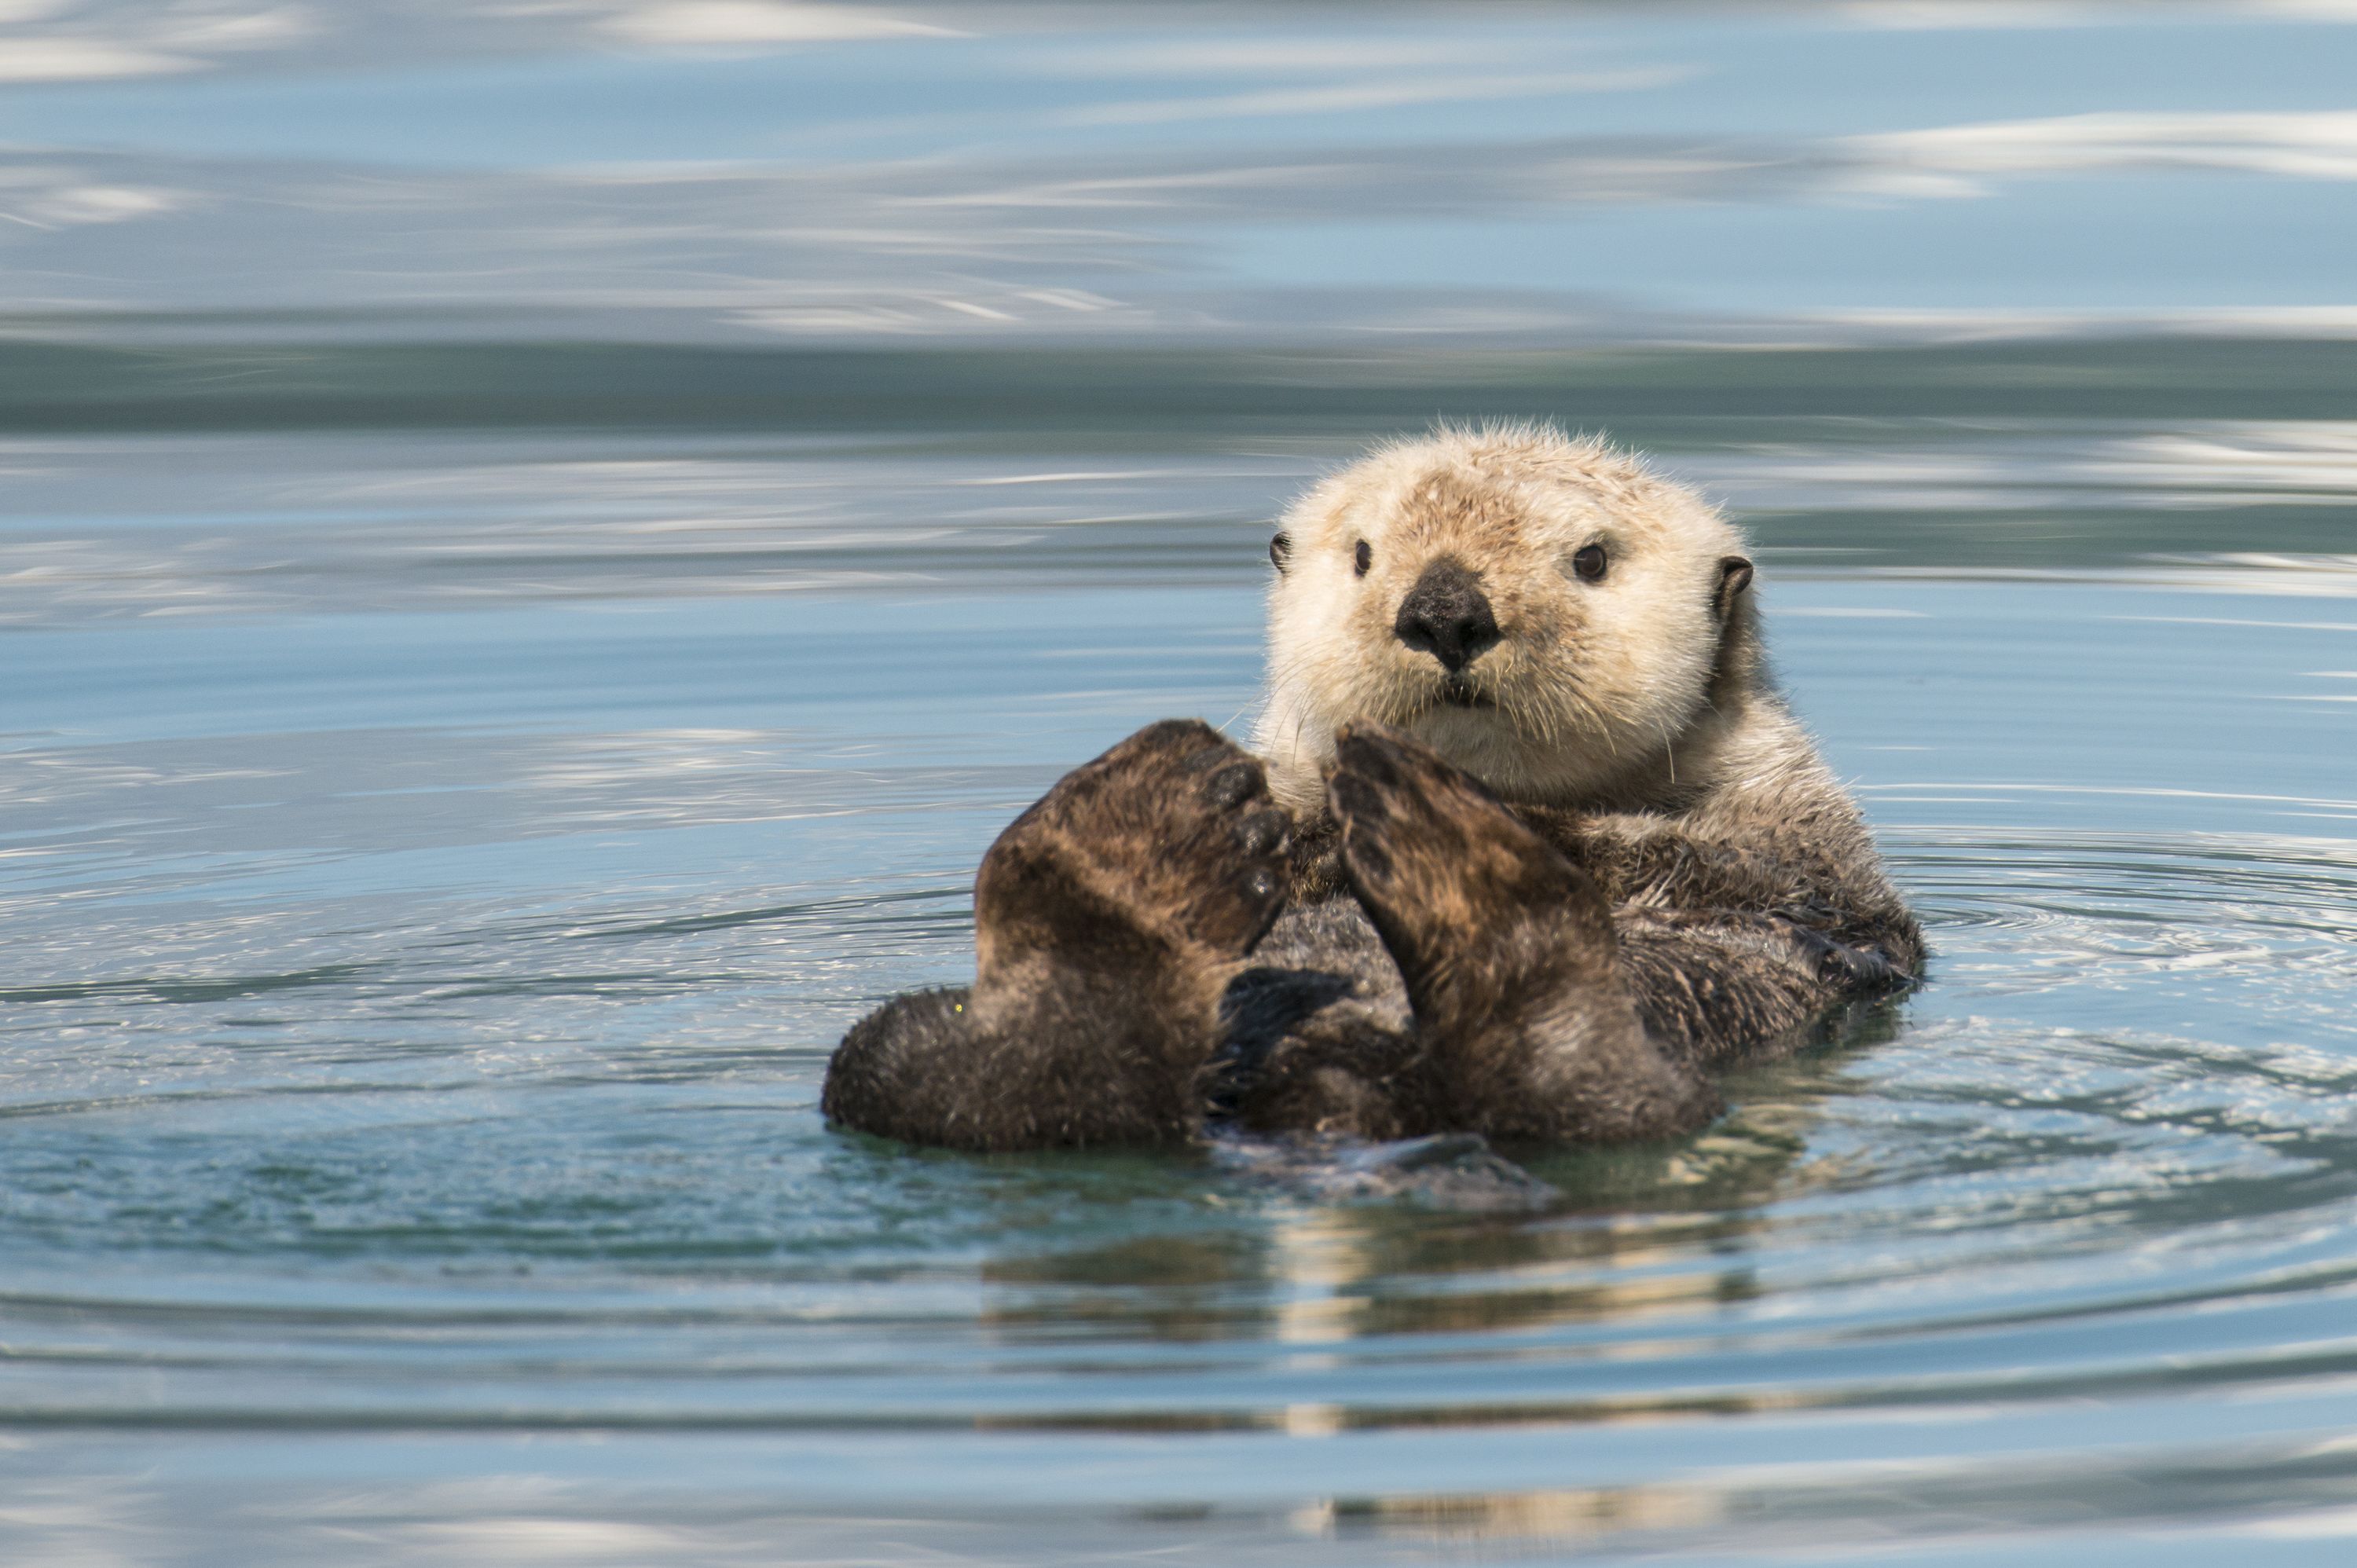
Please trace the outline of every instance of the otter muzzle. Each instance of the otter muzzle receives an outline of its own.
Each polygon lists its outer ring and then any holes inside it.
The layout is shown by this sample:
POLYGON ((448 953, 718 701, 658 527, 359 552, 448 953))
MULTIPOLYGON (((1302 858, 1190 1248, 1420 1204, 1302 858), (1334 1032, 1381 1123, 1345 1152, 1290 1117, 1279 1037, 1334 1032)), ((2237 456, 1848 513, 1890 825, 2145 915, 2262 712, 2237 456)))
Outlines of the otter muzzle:
POLYGON ((1452 674, 1460 671, 1501 639, 1491 604, 1481 589, 1479 577, 1455 560, 1442 559, 1427 567, 1403 601, 1394 625, 1394 635, 1408 648, 1433 655, 1452 674))

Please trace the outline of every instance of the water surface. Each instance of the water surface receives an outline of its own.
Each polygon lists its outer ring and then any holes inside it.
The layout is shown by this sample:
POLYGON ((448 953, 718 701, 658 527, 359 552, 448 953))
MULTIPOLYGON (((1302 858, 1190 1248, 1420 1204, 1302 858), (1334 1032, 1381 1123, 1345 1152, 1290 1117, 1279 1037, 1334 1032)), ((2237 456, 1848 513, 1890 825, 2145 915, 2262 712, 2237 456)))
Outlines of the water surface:
POLYGON ((2315 7, 2013 8, 1992 28, 1938 6, 1095 13, 645 5, 199 29, 195 9, 68 8, 10 23, 8 301, 0 392, 0 1555, 22 1562, 1377 1562, 1653 1554, 1696 1561, 2345 1562, 2357 1508, 2357 349, 2341 339, 2350 30, 2315 7), (1930 983, 1798 1058, 1738 1074, 1727 1119, 1693 1140, 1629 1151, 1514 1151, 1539 1203, 1212 1152, 965 1158, 830 1133, 814 1108, 832 1043, 882 996, 971 974, 971 871, 994 833, 1067 768, 1157 716, 1250 724, 1269 520, 1318 472, 1435 415, 1545 414, 1643 445, 1751 530, 1780 677, 1867 809, 1934 946, 1930 983))

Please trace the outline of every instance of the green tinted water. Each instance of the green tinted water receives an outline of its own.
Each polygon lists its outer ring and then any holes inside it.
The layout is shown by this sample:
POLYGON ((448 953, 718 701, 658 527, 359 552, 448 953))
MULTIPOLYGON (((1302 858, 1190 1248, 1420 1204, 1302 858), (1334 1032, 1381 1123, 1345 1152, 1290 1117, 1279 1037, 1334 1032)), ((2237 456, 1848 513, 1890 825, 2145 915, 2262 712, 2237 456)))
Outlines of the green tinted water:
POLYGON ((2357 1190, 2357 868, 2346 747, 2357 573, 2313 555, 2315 466, 2350 474, 2343 426, 1885 421, 1804 441, 1790 424, 1689 426, 1671 465, 1738 494, 1762 541, 1764 600, 1786 682, 1868 805, 1937 948, 1932 983, 1831 1050, 1741 1077, 1728 1122, 1688 1144, 1534 1163, 1561 1195, 1535 1214, 1357 1199, 1326 1177, 1178 1155, 979 1160, 902 1152, 826 1132, 814 1101, 832 1041, 881 995, 971 972, 967 877, 991 834, 1065 766, 1157 714, 1232 718, 1254 702, 1262 520, 1340 445, 1219 435, 1124 449, 639 435, 18 437, 8 455, 40 507, 13 525, 5 1027, 1 1228, 18 1533, 36 1543, 202 1519, 223 1560, 314 1557, 358 1509, 381 1555, 495 1546, 518 1518, 565 1520, 596 1548, 756 1557, 779 1540, 975 1541, 1002 1552, 1415 1553, 1436 1542, 1771 1544, 1950 1531, 1982 1517, 2031 1530, 2341 1505, 2357 1190))
POLYGON ((619 4, 505 16, 360 6, 237 49, 155 7, 69 8, 5 24, 0 66, 178 49, 180 72, 21 86, 0 107, 8 209, 0 386, 0 1557, 35 1563, 1372 1562, 1663 1552, 1701 1561, 2343 1562, 2357 1511, 2357 349, 2334 335, 2352 216, 2339 157, 2353 30, 2276 7, 2018 15, 1994 29, 1916 6, 1138 14, 938 9, 831 48, 674 52, 686 28, 814 27, 813 14, 619 4), (1436 415, 1546 414, 1646 446, 1750 529, 1781 676, 1869 811, 1936 950, 1929 985, 1802 1058, 1740 1074, 1727 1122, 1675 1146, 1526 1156, 1537 1206, 1384 1195, 1337 1163, 1193 1154, 966 1159, 833 1134, 814 1109, 833 1041, 881 996, 971 972, 969 876, 997 828, 1068 767, 1157 716, 1249 722, 1269 519, 1323 467, 1436 415))

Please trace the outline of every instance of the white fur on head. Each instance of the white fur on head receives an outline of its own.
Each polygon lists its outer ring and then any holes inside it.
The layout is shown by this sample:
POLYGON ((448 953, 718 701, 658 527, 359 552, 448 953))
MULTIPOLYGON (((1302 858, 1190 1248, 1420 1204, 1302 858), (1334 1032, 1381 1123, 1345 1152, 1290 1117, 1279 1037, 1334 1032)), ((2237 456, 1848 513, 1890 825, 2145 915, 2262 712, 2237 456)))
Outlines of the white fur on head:
POLYGON ((1674 773, 1714 713, 1713 676, 1727 668, 1722 644, 1751 635, 1742 577, 1724 618, 1718 607, 1726 561, 1742 551, 1741 536, 1700 498, 1600 440, 1572 438, 1547 425, 1458 427, 1386 445, 1314 487, 1286 513, 1281 569, 1270 592, 1268 693, 1255 737, 1281 800, 1298 811, 1318 803, 1339 726, 1363 716, 1406 729, 1509 799, 1570 805, 1639 791, 1655 772, 1674 773), (1426 567, 1448 557, 1476 575, 1497 622, 1500 640, 1452 679, 1434 655, 1409 648, 1393 631, 1401 604, 1426 567), (1605 550, 1603 577, 1586 581, 1572 558, 1591 544, 1605 550))

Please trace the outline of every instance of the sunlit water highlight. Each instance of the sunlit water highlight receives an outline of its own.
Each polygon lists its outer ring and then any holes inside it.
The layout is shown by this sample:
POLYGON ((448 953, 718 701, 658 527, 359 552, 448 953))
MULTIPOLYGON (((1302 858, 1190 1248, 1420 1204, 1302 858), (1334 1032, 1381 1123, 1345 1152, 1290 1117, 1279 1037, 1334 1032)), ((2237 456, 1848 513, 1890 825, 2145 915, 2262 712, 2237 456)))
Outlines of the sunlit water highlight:
POLYGON ((7 809, 1 1177, 12 1535, 33 1549, 201 1525, 221 1561, 369 1560, 571 1541, 581 1552, 755 1559, 785 1538, 821 1556, 934 1540, 988 1556, 1175 1550, 1221 1560, 1630 1544, 1725 1552, 2020 1530, 2327 1516, 2357 1501, 2348 1430, 2357 1273, 2357 861, 2346 747, 2357 579, 2274 538, 2151 559, 2054 500, 2055 467, 2101 466, 2103 506, 2183 526, 2189 492, 2243 486, 2266 429, 2116 429, 2039 466, 2040 435, 1893 424, 1868 441, 1689 444, 1670 465, 1739 492, 1762 542, 1766 605, 1785 682, 1869 807, 1936 946, 1932 984, 1803 1058, 1740 1075, 1727 1122, 1681 1145, 1608 1154, 1519 1152, 1541 1204, 1461 1203, 1444 1183, 1340 1181, 1332 1162, 1133 1155, 984 1160, 908 1153, 826 1132, 813 1104, 833 1039, 878 996, 968 972, 970 868, 996 827, 1068 764, 1157 714, 1243 714, 1254 698, 1261 531, 1275 501, 1348 446, 1327 438, 1124 452, 630 438, 107 437, 14 441, 2 455, 45 506, 14 523, 7 809), (1982 572, 1926 542, 2025 511, 2076 539, 2031 577, 1982 572), (1829 544, 1908 497, 1889 476, 1934 464, 1981 476, 1857 568, 1829 544))
POLYGON ((1343 1563, 1661 1554, 1695 1562, 2346 1563, 2357 1543, 2357 25, 2321 3, 1165 7, 599 0, 498 7, 429 0, 0 0, 0 1561, 15 1563, 1343 1563), (970 875, 990 837, 1066 768, 1157 716, 1250 721, 1269 519, 1315 473, 1433 417, 1546 415, 1642 446, 1751 530, 1778 668, 1928 922, 1930 983, 1729 1084, 1732 1114, 1695 1139, 1620 1152, 1282 1148, 971 1160, 831 1133, 814 1106, 833 1041, 881 996, 971 972, 970 875))

